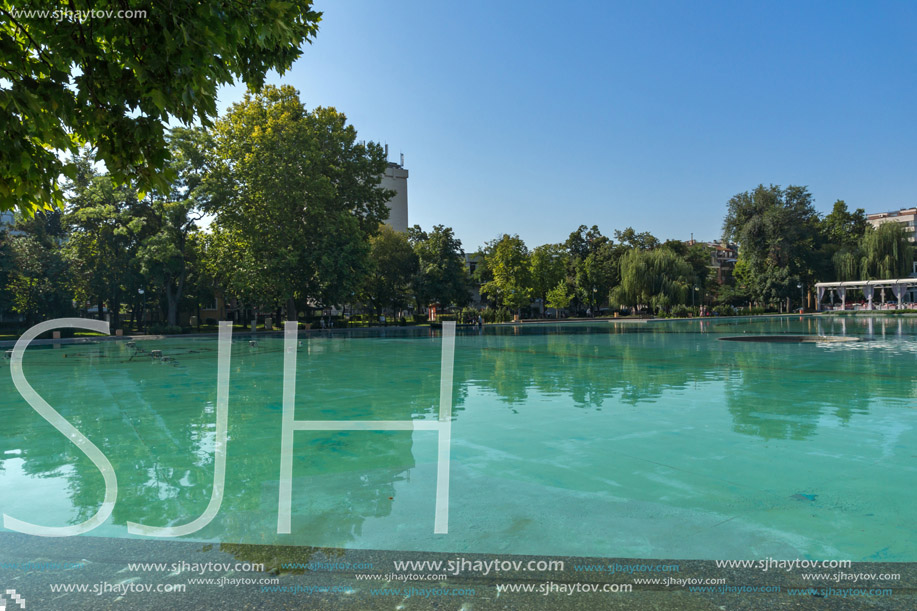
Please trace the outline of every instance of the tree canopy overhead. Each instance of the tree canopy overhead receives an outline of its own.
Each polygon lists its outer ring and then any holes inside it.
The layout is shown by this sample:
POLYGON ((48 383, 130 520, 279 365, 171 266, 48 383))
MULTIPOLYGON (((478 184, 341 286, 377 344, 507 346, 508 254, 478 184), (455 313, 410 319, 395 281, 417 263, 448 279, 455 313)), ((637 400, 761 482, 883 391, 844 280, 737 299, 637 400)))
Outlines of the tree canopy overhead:
POLYGON ((167 177, 162 175, 168 156, 164 124, 173 119, 187 125, 197 120, 206 126, 217 113, 217 88, 240 78, 251 89, 259 90, 269 69, 284 73, 301 54, 301 46, 315 37, 322 14, 312 10, 312 0, 253 0, 249 2, 179 0, 145 3, 135 9, 118 0, 71 0, 67 2, 24 0, 0 5, 0 131, 5 139, 0 154, 0 210, 18 209, 27 215, 62 203, 61 174, 74 179, 77 168, 60 153, 76 154, 81 145, 90 143, 116 183, 137 179, 142 187, 167 188, 167 177))

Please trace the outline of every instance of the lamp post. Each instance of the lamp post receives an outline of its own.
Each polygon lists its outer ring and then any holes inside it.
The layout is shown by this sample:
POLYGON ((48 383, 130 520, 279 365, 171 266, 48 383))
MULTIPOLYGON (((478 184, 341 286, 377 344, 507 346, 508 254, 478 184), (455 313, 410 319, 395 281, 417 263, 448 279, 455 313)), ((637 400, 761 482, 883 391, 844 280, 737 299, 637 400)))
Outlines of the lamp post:
POLYGON ((145 292, 143 288, 138 288, 138 294, 140 297, 140 310, 139 314, 138 325, 141 331, 143 331, 143 319, 142 321, 144 307, 144 303, 143 296, 145 292))
POLYGON ((801 289, 800 290, 800 310, 804 312, 804 300, 803 289, 803 285, 800 281, 797 285, 797 288, 801 289))
POLYGON ((597 288, 593 285, 592 292, 592 306, 593 308, 592 313, 592 317, 595 318, 595 311, 597 306, 596 302, 596 298, 597 288))

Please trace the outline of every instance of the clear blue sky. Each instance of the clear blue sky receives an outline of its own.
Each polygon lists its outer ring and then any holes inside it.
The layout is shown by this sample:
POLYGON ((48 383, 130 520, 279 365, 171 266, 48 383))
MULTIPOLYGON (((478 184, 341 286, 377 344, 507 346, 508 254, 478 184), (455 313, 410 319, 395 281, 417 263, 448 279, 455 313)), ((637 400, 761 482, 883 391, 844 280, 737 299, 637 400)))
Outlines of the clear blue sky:
MULTIPOLYGON (((917 2, 859 2, 546 2, 497 0, 480 2, 318 0, 317 9, 325 12, 318 37, 288 73, 268 81, 295 85, 308 106, 333 106, 346 113, 362 138, 389 144, 391 161, 403 151, 409 178, 409 215, 411 224, 452 226, 468 252, 501 233, 519 233, 529 246, 564 240, 579 224, 598 225, 606 236, 629 225, 663 239, 719 238, 727 199, 760 183, 808 185, 820 211, 828 211, 837 198, 872 212, 917 204, 917 34, 917 2)), ((220 107, 241 99, 241 88, 224 88, 220 107)))

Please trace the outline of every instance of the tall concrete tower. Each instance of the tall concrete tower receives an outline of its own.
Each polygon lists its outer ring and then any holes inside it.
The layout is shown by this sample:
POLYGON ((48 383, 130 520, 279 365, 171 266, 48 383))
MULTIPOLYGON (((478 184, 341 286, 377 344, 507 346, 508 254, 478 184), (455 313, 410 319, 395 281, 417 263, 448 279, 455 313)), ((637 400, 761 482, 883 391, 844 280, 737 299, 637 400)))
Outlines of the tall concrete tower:
MULTIPOLYGON (((387 224, 397 231, 405 232, 408 227, 408 201, 407 180, 409 173, 404 167, 404 157, 402 154, 400 163, 389 162, 382 178, 380 186, 385 189, 393 190, 397 194, 386 203, 390 212, 387 224)), ((386 144, 386 155, 389 150, 386 144)))

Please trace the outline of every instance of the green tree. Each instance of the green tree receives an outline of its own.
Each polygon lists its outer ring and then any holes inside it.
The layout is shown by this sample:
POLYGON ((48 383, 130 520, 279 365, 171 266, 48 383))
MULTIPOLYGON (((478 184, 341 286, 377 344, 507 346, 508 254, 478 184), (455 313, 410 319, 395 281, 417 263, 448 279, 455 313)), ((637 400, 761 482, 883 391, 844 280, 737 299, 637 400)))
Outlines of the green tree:
POLYGON ((569 307, 572 300, 572 294, 566 282, 562 279, 557 285, 548 291, 547 296, 547 303, 548 307, 554 308, 557 316, 559 319, 559 310, 569 307))
POLYGON ((91 154, 85 153, 75 161, 77 176, 70 186, 71 194, 62 220, 69 233, 63 247, 64 254, 72 269, 74 294, 80 303, 88 301, 98 306, 98 318, 103 319, 106 303, 111 314, 113 328, 119 328, 122 302, 132 300, 137 288, 142 286, 137 250, 149 227, 148 207, 138 200, 136 192, 126 185, 115 185, 110 176, 96 171, 93 166, 94 159, 91 154))
POLYGON ((370 257, 372 264, 372 269, 366 280, 363 291, 376 313, 380 315, 386 306, 391 306, 393 316, 401 308, 407 305, 410 295, 411 283, 419 268, 419 261, 405 233, 399 232, 384 224, 378 235, 370 237, 370 257))
POLYGON ((268 306, 286 305, 288 318, 296 319, 296 301, 327 305, 346 303, 361 287, 369 270, 369 237, 377 233, 381 222, 389 216, 386 201, 395 193, 378 187, 386 163, 382 147, 376 143, 357 142, 357 133, 343 114, 332 108, 305 109, 295 88, 266 86, 260 94, 247 94, 242 102, 234 104, 214 128, 214 152, 208 161, 210 169, 206 183, 211 195, 205 209, 214 214, 214 236, 208 248, 208 257, 221 257, 221 262, 210 264, 228 290, 268 306))
POLYGON ((594 225, 590 228, 584 225, 580 225, 577 229, 570 234, 564 244, 565 248, 573 260, 582 260, 610 241, 607 237, 602 234, 598 227, 594 225))
POLYGON ((577 296, 582 303, 589 304, 593 312, 597 311, 599 306, 608 296, 613 286, 617 284, 619 279, 618 266, 620 252, 610 240, 604 242, 599 245, 583 259, 577 261, 574 267, 574 284, 577 296))
POLYGON ((660 246, 659 240, 649 232, 636 232, 631 226, 622 231, 615 230, 614 235, 614 239, 620 244, 630 249, 647 250, 651 250, 660 246))
POLYGON ((529 254, 527 247, 519 236, 504 234, 497 242, 490 257, 485 262, 493 276, 493 280, 483 286, 481 292, 497 300, 500 305, 518 311, 523 307, 530 305, 532 298, 532 281, 528 258, 529 254))
POLYGON ((4 228, 0 226, 0 314, 10 311, 12 304, 12 296, 7 287, 9 283, 11 274, 15 269, 12 244, 8 231, 4 228))
POLYGON ((143 3, 138 11, 123 18, 82 18, 77 12, 132 10, 121 0, 78 0, 50 6, 46 0, 21 0, 0 5, 0 74, 7 85, 0 89, 0 129, 7 145, 0 147, 0 210, 18 208, 26 214, 63 203, 59 177, 76 178, 77 166, 60 154, 65 151, 75 156, 80 145, 91 144, 117 184, 138 178, 142 184, 166 188, 166 178, 159 173, 168 158, 164 124, 174 120, 187 125, 197 120, 206 126, 217 113, 217 90, 239 78, 251 88, 260 89, 269 70, 284 73, 301 54, 301 46, 314 37, 322 14, 313 11, 310 0, 234 2, 223 0, 203 3, 192 0, 143 3), (35 13, 55 10, 55 19, 35 13))
POLYGON ((862 254, 860 250, 860 243, 869 226, 866 219, 865 209, 860 208, 850 213, 844 200, 836 200, 831 213, 821 220, 820 227, 822 235, 822 242, 817 258, 817 276, 823 280, 838 280, 843 281, 859 279, 862 254))
POLYGON ((690 265, 670 249, 661 248, 652 250, 631 249, 621 259, 621 283, 614 290, 611 297, 614 302, 636 308, 642 305, 649 306, 655 311, 667 310, 672 305, 685 303, 694 280, 694 272, 690 265))
POLYGON ((532 250, 530 257, 530 270, 533 294, 542 300, 542 304, 546 304, 548 292, 554 288, 565 279, 567 253, 562 244, 546 244, 539 246, 532 250))
POLYGON ((582 305, 589 304, 593 310, 597 309, 599 299, 603 300, 618 280, 618 261, 624 248, 614 244, 612 240, 602 234, 597 226, 588 227, 581 225, 578 229, 571 233, 564 245, 568 252, 567 276, 575 291, 574 298, 582 305))
MULTIPOLYGON (((484 244, 479 250, 472 255, 470 269, 471 267, 470 279, 479 289, 493 280, 493 276, 492 271, 487 264, 487 260, 492 255, 498 239, 492 239, 484 244)), ((481 294, 480 299, 485 305, 496 307, 497 303, 495 299, 491 299, 485 294, 481 294)))
POLYGON ((7 307, 25 316, 27 325, 31 325, 45 319, 66 316, 72 313, 71 295, 68 289, 70 282, 70 270, 66 260, 62 257, 60 246, 63 234, 59 211, 38 212, 33 217, 21 219, 15 226, 16 236, 0 231, 0 280, 5 281, 0 287, 5 288, 7 307))
POLYGON ((835 252, 831 259, 834 269, 834 278, 838 281, 854 281, 860 279, 861 275, 861 267, 863 256, 858 245, 852 248, 844 248, 835 252))
POLYGON ((419 268, 412 283, 418 308, 436 303, 446 306, 451 305, 462 306, 468 303, 470 299, 464 256, 461 241, 455 237, 452 228, 437 225, 428 233, 422 230, 417 224, 408 229, 408 238, 418 258, 419 268))
POLYGON ((869 227, 864 208, 859 208, 852 212, 848 210, 847 204, 842 200, 837 200, 833 206, 832 212, 820 221, 820 227, 826 241, 839 247, 845 247, 849 249, 855 249, 869 227))
POLYGON ((862 255, 860 267, 861 279, 882 279, 905 278, 911 274, 914 257, 914 247, 908 240, 908 234, 903 226, 894 222, 888 222, 880 225, 875 229, 870 228, 864 235, 860 242, 860 251, 862 255))
POLYGON ((713 271, 711 267, 711 250, 706 244, 697 242, 691 245, 679 240, 668 240, 660 247, 669 249, 688 263, 692 268, 694 275, 694 284, 701 294, 711 288, 710 283, 715 280, 713 271))
POLYGON ((208 234, 201 231, 192 231, 187 237, 187 253, 191 256, 186 256, 185 261, 186 277, 184 295, 185 306, 191 311, 196 312, 199 325, 202 321, 200 317, 202 308, 215 303, 217 295, 217 285, 206 264, 205 248, 208 234))
POLYGON ((748 265, 747 287, 754 299, 768 303, 774 303, 798 295, 796 285, 800 281, 811 283, 819 266, 818 253, 821 237, 819 217, 814 208, 811 195, 805 187, 791 186, 784 189, 774 185, 767 187, 759 185, 755 190, 734 195, 729 201, 723 227, 725 241, 738 243, 743 261, 748 265))
POLYGON ((150 198, 149 205, 147 235, 140 244, 137 255, 142 275, 147 281, 156 285, 166 301, 166 315, 168 326, 178 325, 178 311, 185 289, 189 260, 197 257, 193 249, 195 242, 189 238, 197 229, 196 223, 204 216, 201 210, 206 203, 206 192, 202 187, 205 168, 204 151, 209 147, 209 139, 205 130, 177 128, 170 133, 169 142, 171 157, 169 164, 174 179, 169 185, 169 189, 163 192, 155 191, 150 198))

